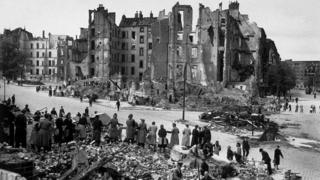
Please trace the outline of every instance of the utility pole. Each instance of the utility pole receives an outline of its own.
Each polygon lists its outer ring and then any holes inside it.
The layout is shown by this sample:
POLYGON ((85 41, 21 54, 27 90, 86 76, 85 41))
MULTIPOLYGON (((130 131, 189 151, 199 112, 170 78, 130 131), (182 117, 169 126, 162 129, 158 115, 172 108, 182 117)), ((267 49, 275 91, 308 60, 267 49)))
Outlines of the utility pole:
POLYGON ((187 62, 185 63, 184 72, 184 80, 183 84, 184 82, 183 87, 183 108, 182 119, 184 122, 185 118, 185 100, 186 96, 185 98, 186 94, 186 81, 187 75, 186 77, 187 71, 187 62))

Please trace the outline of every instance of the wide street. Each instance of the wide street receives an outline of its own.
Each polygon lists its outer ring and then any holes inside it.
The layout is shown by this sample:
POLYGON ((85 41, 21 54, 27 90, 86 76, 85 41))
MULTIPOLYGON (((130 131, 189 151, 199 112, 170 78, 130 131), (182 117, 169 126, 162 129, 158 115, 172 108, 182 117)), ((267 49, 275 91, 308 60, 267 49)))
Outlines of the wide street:
MULTIPOLYGON (((8 85, 6 88, 6 96, 7 98, 15 93, 17 105, 21 108, 26 104, 28 104, 32 112, 47 107, 49 112, 54 106, 58 112, 60 106, 63 106, 66 112, 70 112, 74 115, 78 112, 82 113, 88 105, 87 101, 80 103, 79 99, 63 97, 48 97, 47 92, 36 92, 34 87, 24 87, 13 85, 8 85)), ((139 122, 141 118, 145 118, 148 125, 153 121, 155 121, 157 125, 163 124, 167 130, 171 129, 173 120, 181 119, 182 112, 180 111, 147 110, 139 107, 129 108, 129 105, 122 103, 125 107, 118 112, 116 112, 115 102, 101 101, 92 106, 90 109, 90 114, 95 111, 108 113, 110 116, 114 113, 118 113, 120 123, 125 123, 128 115, 132 113, 135 119, 139 122)), ((294 147, 286 143, 280 143, 285 158, 281 162, 280 168, 290 169, 294 172, 300 172, 304 179, 319 179, 320 175, 319 166, 320 168, 320 153, 312 150, 294 147)), ((228 145, 231 145, 232 149, 235 150, 235 145, 239 140, 237 136, 212 131, 212 142, 219 140, 222 147, 221 156, 226 158, 226 150, 228 145)), ((249 159, 262 160, 258 150, 261 147, 267 150, 271 158, 273 159, 273 151, 278 143, 264 143, 261 146, 252 148, 249 155, 249 159)), ((277 122, 281 123, 283 118, 284 117, 290 120, 290 123, 295 123, 296 118, 298 121, 302 117, 309 118, 311 115, 307 113, 303 114, 295 113, 283 113, 279 115, 274 115, 272 119, 278 117, 277 122)), ((198 116, 201 112, 186 112, 186 119, 198 124, 205 124, 198 121, 198 116)), ((312 99, 304 98, 303 101, 306 105, 312 103, 312 99)), ((3 84, 1 84, 0 95, 0 99, 3 100, 3 84)), ((314 131, 309 125, 302 125, 302 131, 310 128, 314 131)), ((178 127, 181 133, 185 125, 178 123, 178 127)), ((307 121, 313 122, 317 118, 312 118, 307 121)), ((320 117, 319 113, 311 117, 320 117)), ((310 137, 316 136, 316 134, 311 133, 310 137)), ((293 130, 285 129, 288 133, 293 130)), ((295 135, 293 132, 289 135, 295 135)))

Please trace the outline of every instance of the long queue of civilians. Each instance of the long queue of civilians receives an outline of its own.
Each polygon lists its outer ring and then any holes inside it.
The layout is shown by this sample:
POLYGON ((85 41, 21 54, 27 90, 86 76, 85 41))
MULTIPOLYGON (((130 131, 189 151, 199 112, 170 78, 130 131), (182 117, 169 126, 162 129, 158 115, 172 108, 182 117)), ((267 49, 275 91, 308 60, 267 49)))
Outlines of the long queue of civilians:
MULTIPOLYGON (((34 120, 33 127, 29 141, 30 147, 35 151, 49 151, 53 143, 59 144, 66 143, 76 140, 86 140, 88 128, 92 134, 92 138, 97 146, 100 146, 101 135, 105 125, 108 128, 107 140, 113 142, 117 142, 122 141, 121 135, 121 131, 123 124, 119 123, 116 112, 107 125, 103 124, 98 115, 93 118, 89 118, 89 109, 87 107, 82 115, 78 112, 77 117, 79 119, 77 123, 73 123, 70 113, 66 113, 63 107, 61 106, 58 114, 54 107, 50 113, 37 111, 34 114, 34 120)), ((182 132, 183 136, 180 144, 179 135, 180 131, 174 122, 172 128, 169 132, 161 124, 159 129, 155 122, 152 122, 152 125, 148 127, 143 118, 139 124, 134 119, 131 113, 126 122, 126 136, 124 141, 130 143, 136 143, 143 148, 147 147, 160 152, 166 152, 166 148, 171 148, 176 145, 181 145, 191 149, 196 156, 200 150, 206 159, 214 154, 219 155, 221 150, 221 146, 217 140, 213 145, 211 142, 211 130, 206 126, 200 128, 197 124, 192 131, 187 123, 182 132), (169 142, 167 136, 170 132, 171 137, 169 142)), ((15 143, 12 143, 17 147, 26 147, 27 127, 26 129, 27 119, 25 114, 31 112, 27 104, 24 108, 15 118, 11 120, 15 126, 15 132, 13 136, 10 129, 10 137, 14 136, 15 143)), ((236 151, 233 151, 229 145, 227 149, 227 159, 231 160, 235 159, 238 163, 243 164, 249 155, 250 147, 247 137, 241 143, 236 143, 236 151)), ((272 174, 271 163, 271 159, 266 151, 260 149, 262 160, 268 167, 269 174, 272 174)), ((273 162, 276 169, 280 163, 280 157, 284 158, 278 145, 274 153, 274 158, 273 162)), ((4 102, 8 105, 14 105, 15 97, 13 96, 10 101, 4 102)))

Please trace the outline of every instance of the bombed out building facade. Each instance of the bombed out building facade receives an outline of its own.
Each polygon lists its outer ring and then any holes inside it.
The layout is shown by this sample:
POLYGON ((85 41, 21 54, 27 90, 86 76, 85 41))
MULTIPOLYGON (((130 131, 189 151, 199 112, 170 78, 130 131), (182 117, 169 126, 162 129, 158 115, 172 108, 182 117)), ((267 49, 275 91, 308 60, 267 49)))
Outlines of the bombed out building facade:
POLYGON ((267 38, 265 31, 255 23, 249 21, 248 15, 239 13, 239 2, 230 2, 228 9, 222 9, 222 4, 214 11, 200 3, 197 22, 193 22, 193 10, 191 6, 176 3, 167 15, 163 9, 156 18, 151 12, 149 17, 143 17, 141 11, 128 19, 124 14, 118 27, 115 22, 115 13, 111 13, 101 5, 95 10, 89 10, 89 23, 88 28, 81 28, 81 35, 73 42, 72 59, 70 66, 70 77, 76 79, 97 77, 116 82, 122 89, 130 89, 133 85, 137 88, 152 89, 148 91, 142 91, 148 95, 164 95, 172 99, 181 88, 185 79, 188 84, 209 87, 216 91, 225 88, 236 88, 251 92, 254 95, 264 96, 268 89, 268 79, 266 75, 269 65, 280 63, 280 56, 274 42, 267 38))
POLYGON ((226 87, 237 88, 250 91, 254 94, 263 96, 267 90, 267 80, 266 73, 270 65, 279 63, 280 57, 273 41, 267 38, 263 28, 258 27, 256 23, 250 23, 248 16, 240 13, 238 2, 233 2, 229 4, 229 8, 224 10, 221 7, 213 11, 201 4, 199 6, 199 17, 196 25, 196 29, 192 30, 193 25, 192 19, 193 15, 192 6, 176 4, 167 16, 160 12, 159 18, 157 22, 153 24, 153 49, 152 64, 157 68, 152 68, 152 73, 151 77, 156 81, 167 82, 166 86, 169 96, 173 96, 181 87, 181 82, 186 78, 188 83, 211 87, 217 90, 226 87), (157 56, 166 50, 168 56, 157 56), (164 46, 167 42, 168 47, 164 46))

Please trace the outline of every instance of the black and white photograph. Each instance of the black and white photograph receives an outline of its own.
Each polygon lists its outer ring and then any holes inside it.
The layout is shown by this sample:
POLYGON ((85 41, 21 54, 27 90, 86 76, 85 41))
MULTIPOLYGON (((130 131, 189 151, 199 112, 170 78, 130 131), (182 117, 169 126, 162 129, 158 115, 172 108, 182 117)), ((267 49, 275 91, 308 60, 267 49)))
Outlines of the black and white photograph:
POLYGON ((319 16, 320 0, 161 0, 0 0, 0 180, 320 180, 320 20, 319 16))

